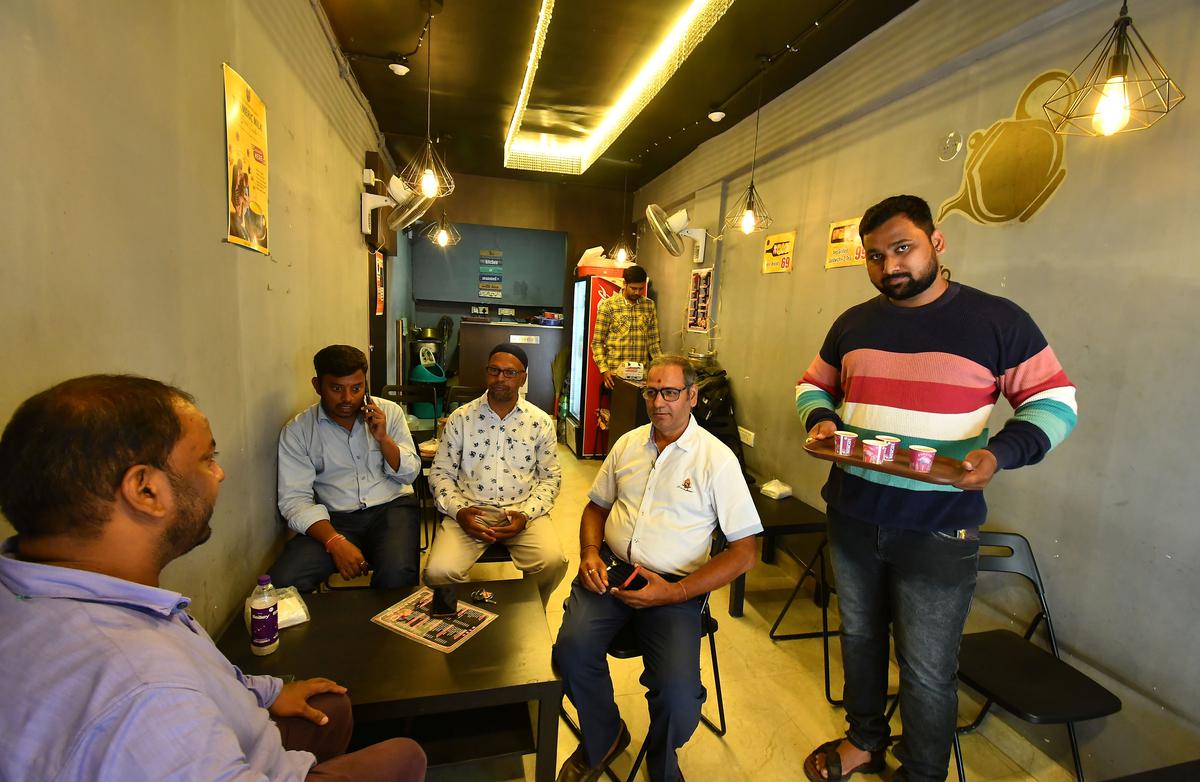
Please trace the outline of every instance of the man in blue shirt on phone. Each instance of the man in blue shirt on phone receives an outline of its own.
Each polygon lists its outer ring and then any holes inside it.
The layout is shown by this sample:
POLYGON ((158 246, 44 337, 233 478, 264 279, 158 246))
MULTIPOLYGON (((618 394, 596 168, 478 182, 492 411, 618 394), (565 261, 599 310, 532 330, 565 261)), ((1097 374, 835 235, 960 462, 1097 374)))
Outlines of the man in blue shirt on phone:
POLYGON ((329 345, 315 354, 312 384, 321 400, 290 420, 280 434, 278 450, 278 506, 289 527, 299 533, 287 543, 279 559, 268 570, 276 587, 294 586, 302 592, 311 591, 335 571, 348 580, 372 571, 372 587, 393 588, 417 584, 419 575, 419 529, 417 500, 411 486, 422 467, 401 407, 391 401, 370 396, 367 391, 367 359, 359 349, 346 345, 329 345))

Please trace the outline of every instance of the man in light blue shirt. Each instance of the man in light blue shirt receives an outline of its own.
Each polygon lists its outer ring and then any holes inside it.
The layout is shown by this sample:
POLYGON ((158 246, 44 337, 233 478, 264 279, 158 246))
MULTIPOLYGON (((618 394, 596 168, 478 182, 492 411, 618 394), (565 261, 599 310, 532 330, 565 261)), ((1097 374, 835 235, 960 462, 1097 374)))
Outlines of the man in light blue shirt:
POLYGON ((278 449, 278 506, 289 527, 299 533, 290 540, 269 572, 276 587, 294 586, 301 591, 311 591, 335 571, 348 580, 373 571, 371 586, 387 589, 417 584, 419 573, 419 533, 417 501, 411 486, 422 467, 402 410, 396 403, 367 395, 365 354, 350 345, 330 345, 315 354, 313 386, 321 400, 292 419, 281 431, 278 449))
POLYGON ((399 738, 344 755, 353 728, 345 689, 324 678, 286 684, 274 677, 245 675, 222 656, 203 629, 186 612, 190 600, 158 585, 162 567, 206 541, 223 471, 216 460, 215 442, 207 420, 187 393, 147 378, 98 375, 68 380, 25 401, 0 435, 0 508, 19 533, 0 549, 0 684, 5 706, 0 711, 0 780, 240 781, 342 779, 416 782, 424 777, 425 758, 417 744, 399 738))

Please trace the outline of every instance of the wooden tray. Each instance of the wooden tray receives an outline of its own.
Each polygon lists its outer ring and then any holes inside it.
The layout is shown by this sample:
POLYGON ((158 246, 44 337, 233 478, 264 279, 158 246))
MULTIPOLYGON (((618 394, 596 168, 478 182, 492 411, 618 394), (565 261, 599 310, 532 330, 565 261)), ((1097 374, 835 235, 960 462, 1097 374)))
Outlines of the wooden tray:
POLYGON ((834 436, 822 440, 806 440, 804 450, 816 458, 899 476, 919 481, 942 485, 952 485, 963 479, 965 472, 960 461, 939 455, 935 456, 931 471, 927 473, 914 471, 909 466, 909 453, 907 449, 896 448, 894 461, 875 464, 868 462, 863 458, 861 437, 856 441, 851 455, 839 455, 834 450, 834 436))

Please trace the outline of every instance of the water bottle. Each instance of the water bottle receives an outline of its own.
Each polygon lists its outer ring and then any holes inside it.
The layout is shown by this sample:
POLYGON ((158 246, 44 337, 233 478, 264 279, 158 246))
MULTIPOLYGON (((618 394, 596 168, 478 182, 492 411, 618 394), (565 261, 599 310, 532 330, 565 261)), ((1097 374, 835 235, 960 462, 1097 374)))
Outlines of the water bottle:
POLYGON ((250 622, 251 650, 253 654, 261 656, 274 652, 279 646, 278 617, 278 598, 268 575, 258 576, 258 585, 252 594, 249 602, 250 610, 250 622))

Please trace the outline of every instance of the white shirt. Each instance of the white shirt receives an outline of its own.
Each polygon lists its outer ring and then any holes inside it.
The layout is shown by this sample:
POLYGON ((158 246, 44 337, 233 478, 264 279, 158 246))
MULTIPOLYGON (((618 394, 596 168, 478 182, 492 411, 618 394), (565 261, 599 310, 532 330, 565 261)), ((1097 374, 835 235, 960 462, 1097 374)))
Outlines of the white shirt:
POLYGON ((412 492, 411 485, 419 473, 421 463, 408 428, 403 409, 395 403, 379 397, 371 397, 385 415, 388 433, 398 446, 400 453, 399 470, 393 470, 385 459, 378 443, 370 433, 359 414, 349 431, 330 418, 319 402, 299 414, 281 430, 278 449, 278 507, 291 528, 302 534, 315 522, 330 519, 330 512, 351 512, 380 505, 412 492))
POLYGON ((713 532, 718 525, 729 542, 760 533, 763 528, 734 452, 705 430, 691 417, 683 434, 659 453, 653 439, 652 425, 645 425, 623 435, 609 452, 589 492, 590 501, 610 510, 605 527, 605 542, 617 556, 661 574, 690 575, 709 559, 713 532))
POLYGON ((554 422, 545 412, 521 398, 505 418, 498 417, 484 395, 455 409, 448 418, 429 473, 429 479, 436 505, 441 512, 454 519, 463 508, 474 506, 491 506, 522 512, 530 521, 549 513, 559 492, 561 481, 561 469, 557 457, 557 436, 554 422))

